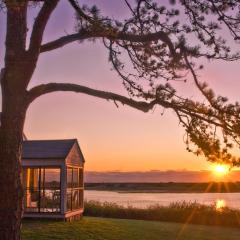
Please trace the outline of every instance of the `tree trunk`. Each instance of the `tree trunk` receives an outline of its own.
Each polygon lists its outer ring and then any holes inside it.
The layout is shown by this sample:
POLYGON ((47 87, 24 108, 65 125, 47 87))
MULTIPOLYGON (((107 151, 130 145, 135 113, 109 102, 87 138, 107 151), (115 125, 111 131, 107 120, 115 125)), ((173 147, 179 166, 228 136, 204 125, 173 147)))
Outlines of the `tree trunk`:
POLYGON ((0 240, 20 240, 21 219, 23 211, 23 194, 21 174, 22 137, 25 118, 28 105, 28 96, 27 87, 36 66, 37 56, 31 56, 26 50, 27 16, 27 10, 28 0, 22 0, 20 1, 5 1, 7 9, 7 23, 6 40, 5 67, 1 70, 0 79, 2 94, 2 108, 0 132, 0 240))
POLYGON ((44 30, 50 15, 58 3, 58 0, 45 1, 34 23, 30 40, 29 49, 26 48, 27 24, 27 10, 30 0, 11 0, 7 1, 2 1, 6 4, 7 14, 5 64, 0 74, 0 81, 2 93, 2 109, 0 131, 0 240, 20 240, 20 235, 21 221, 23 206, 23 192, 21 178, 21 163, 23 130, 26 112, 29 104, 30 104, 29 93, 27 90, 28 85, 32 77, 39 56, 41 43, 44 30))
POLYGON ((23 205, 23 192, 21 178, 21 165, 22 143, 22 137, 26 108, 19 106, 16 101, 11 103, 11 107, 8 101, 8 106, 4 107, 3 105, 3 111, 1 116, 0 139, 0 240, 20 240, 20 235, 21 221, 23 205))

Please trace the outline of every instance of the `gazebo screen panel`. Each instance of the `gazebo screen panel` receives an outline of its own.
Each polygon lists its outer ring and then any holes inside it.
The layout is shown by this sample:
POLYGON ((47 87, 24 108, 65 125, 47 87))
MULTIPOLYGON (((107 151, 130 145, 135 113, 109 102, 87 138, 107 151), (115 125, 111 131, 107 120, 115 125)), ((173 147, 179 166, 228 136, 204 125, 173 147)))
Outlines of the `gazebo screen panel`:
POLYGON ((24 168, 23 173, 23 180, 25 192, 24 200, 25 212, 29 212, 50 213, 48 212, 56 213, 60 213, 60 197, 61 193, 60 186, 60 168, 44 168, 38 167, 40 168, 24 168))
POLYGON ((67 192, 67 211, 71 211, 82 208, 83 206, 83 182, 80 180, 84 178, 81 176, 83 173, 82 169, 77 167, 68 167, 67 170, 67 187, 68 185, 67 192))

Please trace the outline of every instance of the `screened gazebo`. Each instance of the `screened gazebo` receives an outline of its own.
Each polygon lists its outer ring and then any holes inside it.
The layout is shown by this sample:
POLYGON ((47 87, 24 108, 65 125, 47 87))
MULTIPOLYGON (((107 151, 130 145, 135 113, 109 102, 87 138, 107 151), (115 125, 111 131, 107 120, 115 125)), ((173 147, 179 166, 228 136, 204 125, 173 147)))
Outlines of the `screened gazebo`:
POLYGON ((84 158, 78 143, 77 139, 72 139, 68 140, 43 140, 23 141, 23 154, 22 159, 24 194, 24 217, 39 218, 58 218, 60 219, 69 220, 81 217, 84 207, 83 201, 84 189, 84 183, 83 179, 84 169, 84 158))

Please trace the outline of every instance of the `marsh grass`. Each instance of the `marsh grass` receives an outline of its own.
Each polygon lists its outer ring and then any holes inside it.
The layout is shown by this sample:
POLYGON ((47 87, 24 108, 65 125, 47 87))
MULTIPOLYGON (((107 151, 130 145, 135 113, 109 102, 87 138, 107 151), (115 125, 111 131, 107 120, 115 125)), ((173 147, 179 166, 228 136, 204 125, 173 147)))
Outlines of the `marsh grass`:
POLYGON ((217 226, 236 227, 240 227, 240 211, 235 209, 231 209, 226 207, 220 209, 216 209, 214 205, 210 206, 202 205, 195 202, 180 202, 172 203, 168 206, 154 205, 144 209, 134 207, 130 206, 127 207, 121 206, 115 203, 111 203, 107 202, 101 203, 97 201, 89 201, 85 203, 85 210, 84 215, 89 216, 110 218, 131 219, 141 220, 160 221, 186 223, 206 225, 217 226))

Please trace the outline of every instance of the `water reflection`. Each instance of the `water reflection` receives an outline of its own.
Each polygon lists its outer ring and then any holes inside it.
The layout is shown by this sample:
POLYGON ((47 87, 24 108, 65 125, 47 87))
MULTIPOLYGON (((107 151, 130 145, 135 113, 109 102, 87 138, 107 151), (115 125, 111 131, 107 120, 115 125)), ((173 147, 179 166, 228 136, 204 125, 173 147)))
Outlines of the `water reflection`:
POLYGON ((221 211, 225 206, 226 208, 226 204, 225 200, 221 199, 219 199, 217 200, 215 205, 216 209, 217 210, 221 211))
POLYGON ((223 205, 223 201, 225 207, 240 209, 240 193, 180 193, 121 193, 108 191, 104 191, 86 190, 84 196, 85 194, 85 200, 93 200, 103 202, 111 202, 116 203, 120 205, 126 206, 126 207, 130 205, 136 207, 142 208, 146 208, 152 205, 158 204, 163 206, 167 206, 171 203, 176 202, 198 202, 196 203, 212 206, 219 209, 223 205))

